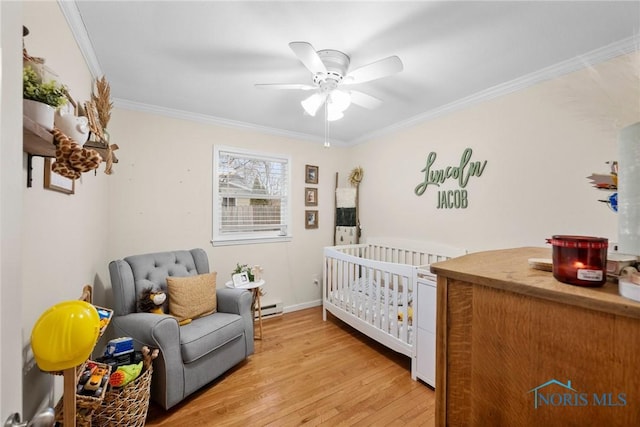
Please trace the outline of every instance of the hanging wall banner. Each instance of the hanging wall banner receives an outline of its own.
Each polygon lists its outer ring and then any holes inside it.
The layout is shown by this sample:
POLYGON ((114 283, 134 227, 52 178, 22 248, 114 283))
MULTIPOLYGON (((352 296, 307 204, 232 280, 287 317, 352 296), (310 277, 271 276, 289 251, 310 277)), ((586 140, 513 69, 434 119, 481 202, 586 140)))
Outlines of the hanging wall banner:
POLYGON ((417 185, 414 191, 417 196, 422 196, 429 185, 433 185, 439 188, 443 184, 450 180, 456 183, 458 188, 449 190, 441 189, 437 190, 437 209, 464 209, 468 207, 469 201, 466 187, 471 177, 480 177, 486 167, 487 161, 470 161, 473 153, 472 148, 466 148, 461 156, 459 164, 454 166, 447 166, 441 170, 433 167, 436 161, 437 155, 434 151, 427 156, 425 167, 421 171, 424 175, 424 181, 417 185))

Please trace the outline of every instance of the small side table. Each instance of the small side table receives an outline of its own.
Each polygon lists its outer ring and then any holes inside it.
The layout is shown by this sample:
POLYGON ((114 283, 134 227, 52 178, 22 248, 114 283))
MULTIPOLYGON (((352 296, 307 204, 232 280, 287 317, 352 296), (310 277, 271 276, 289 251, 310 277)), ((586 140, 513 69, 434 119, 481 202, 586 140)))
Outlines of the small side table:
POLYGON ((260 288, 266 284, 265 280, 258 280, 260 281, 250 282, 246 284, 238 286, 234 286, 233 281, 227 281, 224 285, 228 288, 234 288, 250 290, 253 296, 252 301, 252 314, 255 316, 256 307, 258 311, 259 332, 259 336, 254 335, 254 339, 262 340, 263 333, 262 326, 262 318, 260 296, 260 288))

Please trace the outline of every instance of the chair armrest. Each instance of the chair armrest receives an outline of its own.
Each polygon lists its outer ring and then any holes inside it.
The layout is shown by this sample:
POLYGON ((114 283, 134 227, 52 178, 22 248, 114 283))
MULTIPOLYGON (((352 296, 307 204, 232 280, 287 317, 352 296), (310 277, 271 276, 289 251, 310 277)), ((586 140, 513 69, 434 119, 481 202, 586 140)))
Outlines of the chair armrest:
POLYGON ((159 386, 152 390, 155 397, 166 408, 172 406, 184 397, 184 382, 180 380, 183 376, 183 369, 182 354, 180 350, 180 326, 175 318, 166 314, 142 313, 132 313, 122 316, 116 316, 111 320, 116 336, 131 337, 137 349, 145 345, 160 350, 160 356, 152 362, 154 366, 153 381, 159 386), (171 383, 171 387, 167 388, 167 383, 171 383))
POLYGON ((241 289, 229 288, 224 288, 220 289, 217 289, 216 293, 217 301, 217 311, 242 315, 244 313, 251 311, 252 293, 249 291, 241 289))
POLYGON ((136 348, 146 345, 153 348, 159 348, 164 355, 166 360, 178 358, 174 361, 182 363, 179 346, 180 338, 179 326, 177 321, 173 316, 148 313, 133 313, 123 316, 116 316, 112 319, 112 323, 117 336, 127 336, 133 338, 136 348))
POLYGON ((221 312, 238 314, 242 317, 246 334, 245 338, 246 340, 247 355, 253 354, 254 350, 254 314, 252 308, 253 293, 247 290, 232 288, 222 288, 216 290, 217 302, 217 311, 221 312))

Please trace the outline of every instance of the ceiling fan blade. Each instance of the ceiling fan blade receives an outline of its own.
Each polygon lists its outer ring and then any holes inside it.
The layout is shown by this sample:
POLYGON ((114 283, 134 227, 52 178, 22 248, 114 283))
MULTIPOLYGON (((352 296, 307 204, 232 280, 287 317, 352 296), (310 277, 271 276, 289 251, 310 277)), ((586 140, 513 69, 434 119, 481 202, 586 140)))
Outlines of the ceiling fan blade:
POLYGON ((322 92, 317 92, 312 95, 301 102, 301 104, 305 110, 309 115, 314 116, 322 105, 325 103, 328 94, 326 92, 320 93, 322 92))
POLYGON ((292 50, 298 58, 312 73, 316 74, 321 72, 326 74, 327 70, 324 64, 315 50, 312 45, 306 42, 292 42, 288 44, 292 50))
POLYGON ((399 57, 395 56, 391 56, 358 68, 348 73, 342 82, 342 84, 356 84, 370 81, 391 75, 399 72, 403 70, 403 64, 399 57))
POLYGON ((354 91, 350 91, 351 97, 351 102, 362 107, 369 109, 373 109, 377 108, 381 105, 383 101, 375 97, 359 91, 354 91))
POLYGON ((255 87, 259 88, 270 89, 275 89, 296 90, 312 90, 317 88, 316 86, 304 84, 255 84, 255 87))

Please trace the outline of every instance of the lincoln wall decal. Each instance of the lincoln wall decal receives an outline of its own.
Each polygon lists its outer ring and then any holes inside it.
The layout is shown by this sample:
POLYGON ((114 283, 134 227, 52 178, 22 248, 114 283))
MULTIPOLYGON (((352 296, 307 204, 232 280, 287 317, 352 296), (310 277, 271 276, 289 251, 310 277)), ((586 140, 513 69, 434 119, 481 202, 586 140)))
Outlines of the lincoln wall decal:
POLYGON ((424 175, 424 180, 416 186, 414 191, 417 196, 422 196, 430 184, 439 187, 450 179, 455 180, 459 188, 446 190, 440 188, 437 193, 437 209, 467 209, 469 202, 466 187, 471 177, 480 177, 484 171, 487 164, 487 160, 481 161, 471 161, 473 150, 467 147, 462 154, 458 165, 451 166, 447 166, 441 169, 432 168, 436 161, 437 155, 434 151, 427 156, 425 167, 421 171, 424 175))

